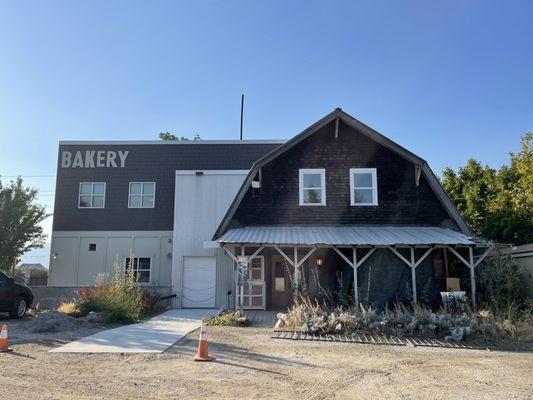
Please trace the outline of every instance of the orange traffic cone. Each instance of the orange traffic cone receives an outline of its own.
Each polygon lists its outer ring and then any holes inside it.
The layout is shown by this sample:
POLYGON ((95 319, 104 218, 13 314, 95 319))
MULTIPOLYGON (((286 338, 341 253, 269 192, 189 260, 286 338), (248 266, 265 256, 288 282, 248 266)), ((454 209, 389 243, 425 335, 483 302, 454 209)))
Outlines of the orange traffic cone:
POLYGON ((3 324, 2 329, 0 335, 0 352, 7 352, 13 350, 8 347, 8 338, 7 325, 3 324))
POLYGON ((210 355, 208 351, 208 343, 207 330, 205 322, 205 319, 202 319, 201 326, 199 342, 198 350, 197 354, 194 358, 194 361, 211 361, 216 359, 210 355))

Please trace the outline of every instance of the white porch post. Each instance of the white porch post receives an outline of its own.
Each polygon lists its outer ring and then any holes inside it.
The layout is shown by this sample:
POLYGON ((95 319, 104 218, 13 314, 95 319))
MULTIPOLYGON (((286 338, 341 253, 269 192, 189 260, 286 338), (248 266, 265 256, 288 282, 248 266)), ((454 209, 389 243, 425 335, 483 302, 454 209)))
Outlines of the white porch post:
POLYGON ((353 249, 353 273, 354 293, 354 300, 356 305, 359 305, 358 290, 358 279, 357 250, 356 246, 353 246, 352 251, 353 249))
POLYGON ((430 247, 417 261, 415 257, 415 250, 414 246, 409 246, 410 252, 410 260, 407 259, 403 256, 392 246, 388 246, 389 250, 395 254, 399 258, 407 265, 411 268, 412 288, 413 303, 417 303, 416 277, 416 269, 431 253, 433 251, 433 247, 430 247))
POLYGON ((298 262, 298 251, 297 247, 294 247, 294 296, 297 296, 299 291, 300 273, 298 262))
POLYGON ((317 247, 313 246, 308 252, 302 259, 298 260, 298 247, 296 246, 294 247, 293 260, 288 255, 283 252, 279 246, 274 245, 273 248, 277 250, 279 254, 283 256, 287 261, 294 269, 294 296, 298 295, 298 290, 300 278, 300 268, 307 259, 313 254, 317 247))
POLYGON ((410 245, 410 266, 411 270, 412 286, 412 291, 413 301, 416 305, 417 301, 417 297, 416 276, 416 271, 415 254, 414 247, 410 245))
POLYGON ((469 246, 469 266, 470 274, 471 288, 471 292, 472 300, 471 298, 473 308, 475 311, 476 305, 476 292, 475 271, 475 266, 473 254, 473 248, 469 246))
POLYGON ((474 309, 476 308, 476 290, 475 273, 475 269, 486 257, 491 251, 493 247, 489 246, 487 249, 475 263, 474 258, 474 254, 473 247, 468 247, 469 254, 468 256, 468 260, 466 260, 459 254, 457 250, 450 246, 446 247, 465 265, 469 268, 470 272, 471 294, 471 302, 474 309))

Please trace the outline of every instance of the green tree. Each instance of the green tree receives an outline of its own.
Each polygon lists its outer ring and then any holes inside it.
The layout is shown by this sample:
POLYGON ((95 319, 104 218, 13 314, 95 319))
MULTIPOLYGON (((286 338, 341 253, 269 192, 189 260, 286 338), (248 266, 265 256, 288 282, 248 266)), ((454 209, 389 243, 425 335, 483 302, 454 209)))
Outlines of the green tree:
POLYGON ((445 189, 450 197, 455 203, 459 211, 474 232, 479 235, 498 242, 520 244, 533 242, 533 133, 526 133, 521 140, 521 151, 516 154, 510 153, 510 166, 503 166, 497 170, 482 165, 477 161, 472 159, 468 161, 466 166, 455 171, 447 167, 443 172, 442 182, 445 189))
MULTIPOLYGON (((190 140, 189 138, 184 136, 178 137, 171 133, 167 131, 165 132, 160 132, 158 137, 162 140, 167 141, 177 141, 175 140, 185 141, 190 140)), ((192 140, 201 140, 200 135, 195 133, 192 140)))
POLYGON ((20 176, 15 182, 11 182, 8 186, 3 186, 0 180, 0 270, 7 271, 11 270, 13 260, 19 257, 30 249, 43 247, 46 237, 41 226, 38 225, 48 216, 45 211, 44 207, 35 203, 35 199, 37 194, 37 190, 23 187, 20 176))

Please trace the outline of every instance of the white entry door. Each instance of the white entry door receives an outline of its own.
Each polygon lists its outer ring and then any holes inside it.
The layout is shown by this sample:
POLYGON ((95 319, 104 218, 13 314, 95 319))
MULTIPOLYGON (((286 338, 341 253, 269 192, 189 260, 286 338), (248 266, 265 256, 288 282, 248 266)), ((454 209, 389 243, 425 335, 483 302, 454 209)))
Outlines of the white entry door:
MULTIPOLYGON (((249 261, 249 281, 244 287, 243 308, 248 309, 265 309, 265 285, 264 262, 264 256, 258 256, 249 261)), ((240 287, 237 285, 236 291, 237 299, 236 304, 240 305, 240 287)))
POLYGON ((183 281, 182 288, 182 308, 214 308, 216 303, 216 261, 215 257, 184 257, 183 281))

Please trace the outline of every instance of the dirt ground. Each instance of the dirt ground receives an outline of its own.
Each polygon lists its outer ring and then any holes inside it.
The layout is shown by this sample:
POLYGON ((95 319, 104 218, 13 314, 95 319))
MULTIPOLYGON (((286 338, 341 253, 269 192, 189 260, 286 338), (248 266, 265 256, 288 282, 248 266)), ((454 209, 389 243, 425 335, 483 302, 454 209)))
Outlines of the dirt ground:
POLYGON ((60 354, 46 352, 77 335, 73 332, 33 335, 27 338, 20 336, 14 339, 11 353, 0 354, 0 391, 5 399, 231 399, 283 398, 288 399, 531 399, 533 395, 533 354, 446 349, 414 348, 372 345, 295 341, 270 339, 270 329, 266 327, 233 328, 223 327, 209 327, 210 352, 218 358, 212 363, 194 363, 192 358, 196 351, 198 332, 194 332, 181 340, 165 353, 156 355, 91 354, 60 354))

